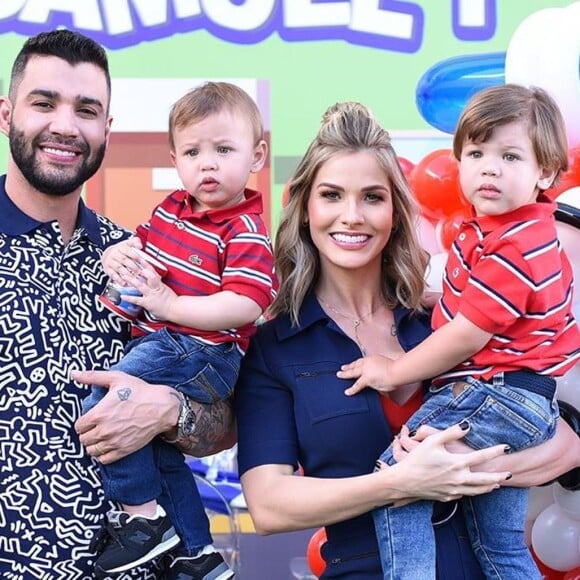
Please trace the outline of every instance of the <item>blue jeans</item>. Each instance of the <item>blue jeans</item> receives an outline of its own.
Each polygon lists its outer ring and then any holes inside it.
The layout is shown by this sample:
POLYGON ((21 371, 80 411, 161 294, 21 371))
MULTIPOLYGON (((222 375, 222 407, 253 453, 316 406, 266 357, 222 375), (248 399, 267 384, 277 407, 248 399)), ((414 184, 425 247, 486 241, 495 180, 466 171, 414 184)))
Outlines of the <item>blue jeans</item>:
MULTIPOLYGON (((127 505, 140 505, 156 498, 167 512, 182 541, 180 549, 184 554, 193 555, 201 548, 212 543, 208 519, 192 474, 185 462, 183 454, 172 445, 157 438, 134 453, 110 465, 100 465, 100 469, 106 498, 127 505)), ((119 370, 152 383, 163 384, 172 387, 198 402, 210 404, 227 398, 232 394, 239 370, 241 355, 235 344, 207 345, 190 336, 176 333, 163 329, 128 342, 123 359, 110 370, 119 370)), ((83 401, 83 412, 90 410, 108 393, 107 389, 93 385, 90 395, 83 401)))
MULTIPOLYGON (((468 377, 465 381, 466 386, 460 393, 454 392, 455 383, 429 389, 431 395, 406 424, 412 431, 425 423, 441 430, 467 419, 471 426, 464 441, 475 450, 499 444, 509 444, 513 452, 539 444, 554 434, 558 411, 556 402, 536 393, 505 384, 498 374, 491 385, 468 377)), ((527 489, 504 487, 490 493, 460 500, 474 551, 486 578, 505 580, 541 580, 541 576, 524 542, 524 529, 527 507, 527 489)), ((420 501, 401 507, 379 508, 373 514, 380 549, 384 580, 435 580, 435 543, 431 524, 432 502, 420 501)), ((390 465, 395 463, 390 446, 380 458, 390 465)))

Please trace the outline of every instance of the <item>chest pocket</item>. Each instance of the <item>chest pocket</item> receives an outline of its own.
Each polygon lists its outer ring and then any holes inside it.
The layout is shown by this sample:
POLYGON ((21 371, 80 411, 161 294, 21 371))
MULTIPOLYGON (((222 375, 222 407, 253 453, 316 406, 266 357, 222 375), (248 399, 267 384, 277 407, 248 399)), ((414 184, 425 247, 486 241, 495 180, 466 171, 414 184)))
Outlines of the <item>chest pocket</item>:
POLYGON ((348 398, 343 391, 352 384, 352 380, 339 379, 336 375, 341 363, 333 361, 322 361, 308 365, 294 366, 296 388, 295 399, 295 404, 302 407, 313 424, 336 417, 355 414, 368 413, 369 408, 366 391, 348 398))

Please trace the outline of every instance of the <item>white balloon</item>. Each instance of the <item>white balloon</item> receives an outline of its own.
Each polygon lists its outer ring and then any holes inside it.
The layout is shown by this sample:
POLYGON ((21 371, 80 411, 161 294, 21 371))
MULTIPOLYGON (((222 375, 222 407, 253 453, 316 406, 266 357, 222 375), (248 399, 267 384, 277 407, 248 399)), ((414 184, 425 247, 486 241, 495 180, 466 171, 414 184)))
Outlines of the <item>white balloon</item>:
POLYGON ((575 2, 564 8, 549 8, 533 13, 520 24, 511 38, 506 55, 505 72, 506 83, 515 83, 525 85, 542 87, 551 94, 558 104, 565 120, 569 145, 573 146, 580 143, 580 79, 578 69, 580 50, 580 2, 575 2))
POLYGON ((557 483, 554 486, 554 497, 556 505, 570 518, 574 520, 580 520, 580 491, 575 491, 567 490, 557 483))
POLYGON ((572 405, 580 411, 580 363, 577 363, 573 368, 568 371, 565 375, 556 379, 557 388, 556 389, 556 396, 558 400, 564 401, 572 405))
POLYGON ((562 192, 557 196, 556 201, 559 202, 564 203, 580 210, 580 186, 576 186, 562 192))
POLYGON ((541 512, 554 503, 554 490, 555 484, 530 488, 528 502, 527 519, 535 520, 541 512))
POLYGON ((532 530, 532 546, 537 557, 547 566, 555 570, 567 571, 580 566, 580 521, 569 518, 556 504, 552 504, 539 515, 534 523, 532 530))
POLYGON ((431 255, 427 272, 426 281, 429 287, 429 290, 435 292, 442 292, 442 283, 443 275, 447 258, 447 252, 441 252, 436 254, 431 255))

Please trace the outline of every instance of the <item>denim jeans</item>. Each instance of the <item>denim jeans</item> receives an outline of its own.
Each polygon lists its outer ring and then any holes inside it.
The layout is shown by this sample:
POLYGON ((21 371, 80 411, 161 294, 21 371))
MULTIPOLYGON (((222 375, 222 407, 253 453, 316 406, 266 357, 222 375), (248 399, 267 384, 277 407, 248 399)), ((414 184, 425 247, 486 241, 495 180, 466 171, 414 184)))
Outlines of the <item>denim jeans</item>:
MULTIPOLYGON (((424 424, 443 429, 465 420, 469 421, 470 429, 464 439, 471 448, 478 449, 498 444, 509 444, 513 452, 539 444, 553 435, 558 414, 556 402, 541 395, 508 385, 501 380, 489 384, 467 377, 465 389, 458 395, 453 394, 454 383, 429 389, 431 395, 406 424, 413 430, 424 424)), ((527 507, 527 489, 504 487, 490 493, 460 500, 474 551, 486 578, 506 580, 541 580, 541 576, 524 542, 524 529, 527 507)), ((405 506, 376 509, 373 514, 381 555, 384 579, 393 580, 435 580, 435 545, 431 523, 432 501, 418 501, 405 506)), ((380 458, 390 466, 395 463, 390 446, 380 458)))
MULTIPOLYGON (((195 554, 202 547, 212 543, 208 520, 192 474, 181 452, 160 439, 155 439, 141 449, 114 463, 99 466, 106 498, 128 505, 139 505, 156 498, 168 513, 182 541, 181 551, 185 554, 195 554)), ((120 370, 149 382, 172 387, 200 403, 211 403, 228 398, 232 394, 239 370, 241 355, 235 344, 207 345, 190 336, 178 334, 164 329, 128 342, 123 359, 110 370, 120 370)), ((90 395, 83 402, 83 412, 90 410, 106 395, 107 389, 93 386, 90 395)))

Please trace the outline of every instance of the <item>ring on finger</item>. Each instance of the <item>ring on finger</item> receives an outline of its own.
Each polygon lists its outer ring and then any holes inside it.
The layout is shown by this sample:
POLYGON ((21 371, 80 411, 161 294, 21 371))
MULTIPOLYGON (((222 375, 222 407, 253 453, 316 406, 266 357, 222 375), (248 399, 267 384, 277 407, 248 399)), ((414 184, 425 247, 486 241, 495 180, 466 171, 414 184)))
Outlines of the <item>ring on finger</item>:
POLYGON ((94 447, 94 451, 95 451, 94 455, 97 457, 103 455, 104 452, 101 449, 98 444, 95 444, 94 447))

